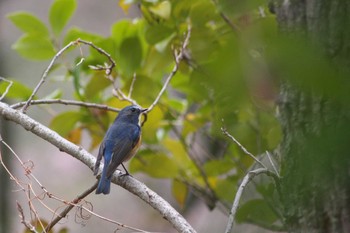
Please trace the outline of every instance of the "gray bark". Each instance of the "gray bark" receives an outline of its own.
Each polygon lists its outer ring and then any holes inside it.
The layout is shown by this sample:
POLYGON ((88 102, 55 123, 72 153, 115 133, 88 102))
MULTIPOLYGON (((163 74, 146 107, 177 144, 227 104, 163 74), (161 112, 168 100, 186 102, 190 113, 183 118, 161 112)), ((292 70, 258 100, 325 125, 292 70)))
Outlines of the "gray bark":
MULTIPOLYGON (((286 80, 281 84, 281 102, 279 107, 280 117, 283 133, 283 141, 281 145, 282 167, 282 185, 285 223, 289 232, 350 232, 350 103, 346 93, 342 99, 315 92, 312 86, 301 89, 286 80)), ((283 0, 276 2, 276 12, 281 31, 290 35, 298 31, 313 44, 319 46, 325 56, 329 59, 329 63, 335 68, 334 76, 330 77, 333 86, 339 86, 339 91, 350 91, 350 89, 345 88, 350 77, 343 74, 349 73, 350 61, 350 1, 344 0, 283 0)))

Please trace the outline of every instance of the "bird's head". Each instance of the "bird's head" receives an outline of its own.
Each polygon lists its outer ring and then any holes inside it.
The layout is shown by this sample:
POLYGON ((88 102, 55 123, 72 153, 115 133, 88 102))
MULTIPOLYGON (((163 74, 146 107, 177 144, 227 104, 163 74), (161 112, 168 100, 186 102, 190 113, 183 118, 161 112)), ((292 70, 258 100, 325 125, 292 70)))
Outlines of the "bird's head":
POLYGON ((138 123, 140 114, 141 114, 147 110, 147 108, 144 109, 137 105, 132 105, 124 108, 120 111, 117 117, 117 120, 122 120, 131 123, 138 123))

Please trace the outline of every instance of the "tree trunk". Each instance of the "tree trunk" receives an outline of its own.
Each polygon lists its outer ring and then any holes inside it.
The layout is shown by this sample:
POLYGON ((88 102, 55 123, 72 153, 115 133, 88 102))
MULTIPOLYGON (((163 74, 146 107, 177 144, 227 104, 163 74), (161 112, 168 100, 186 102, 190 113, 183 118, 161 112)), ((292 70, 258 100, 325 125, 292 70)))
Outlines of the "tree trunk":
MULTIPOLYGON (((314 92, 313 87, 310 86, 301 90, 287 80, 281 84, 281 102, 279 107, 280 117, 283 133, 283 141, 281 145, 282 167, 282 187, 285 223, 289 232, 350 232, 350 99, 334 98, 314 92)), ((349 72, 350 62, 350 1, 346 0, 281 0, 276 3, 276 13, 280 28, 284 33, 289 34, 300 32, 312 43, 322 47, 322 52, 337 69, 340 73, 349 72)), ((349 81, 336 78, 337 72, 334 76, 329 78, 342 85, 349 81)))
MULTIPOLYGON (((8 204, 9 203, 10 189, 10 185, 9 176, 5 169, 0 165, 0 182, 1 186, 0 197, 0 232, 9 232, 10 222, 9 223, 11 213, 10 212, 8 204)), ((10 167, 9 161, 8 150, 4 149, 5 148, 1 143, 0 146, 0 151, 3 162, 5 163, 7 167, 10 167)), ((9 128, 6 124, 3 124, 3 120, 4 119, 0 118, 0 131, 1 137, 4 137, 9 128)), ((2 138, 2 140, 9 142, 10 139, 7 136, 6 138, 2 138)))

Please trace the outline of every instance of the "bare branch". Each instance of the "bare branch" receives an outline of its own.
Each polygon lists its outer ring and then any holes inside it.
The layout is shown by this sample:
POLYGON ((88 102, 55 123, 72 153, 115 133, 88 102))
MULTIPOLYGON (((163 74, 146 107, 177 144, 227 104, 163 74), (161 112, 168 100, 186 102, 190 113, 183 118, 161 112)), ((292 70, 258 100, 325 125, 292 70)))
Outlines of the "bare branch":
POLYGON ((11 87, 13 83, 14 82, 6 79, 7 78, 0 77, 0 81, 1 80, 5 82, 9 83, 4 92, 0 97, 0 101, 2 101, 2 100, 7 94, 11 87))
POLYGON ((58 214, 56 218, 51 221, 46 227, 44 232, 48 232, 63 218, 75 207, 77 203, 78 203, 87 196, 95 190, 97 186, 98 182, 96 182, 93 186, 88 189, 81 194, 79 195, 73 200, 69 203, 68 204, 68 205, 62 212, 58 214))
MULTIPOLYGON (((33 91, 31 95, 23 106, 22 111, 25 112, 31 103, 34 97, 40 88, 46 80, 48 74, 53 67, 57 59, 68 49, 73 46, 79 45, 80 44, 84 44, 90 46, 101 54, 106 56, 109 60, 111 64, 110 66, 107 65, 103 67, 99 65, 99 69, 107 71, 106 72, 107 77, 111 74, 112 70, 115 66, 116 65, 110 54, 109 54, 102 49, 96 46, 91 42, 86 41, 84 40, 78 39, 75 41, 73 41, 68 44, 55 54, 54 58, 51 61, 49 65, 44 72, 39 82, 33 91)), ((77 65, 80 65, 84 59, 81 59, 77 65)))
MULTIPOLYGON (((111 65, 105 65, 103 68, 106 72, 106 74, 108 77, 111 73, 113 69, 116 65, 115 61, 113 59, 110 54, 103 50, 102 48, 98 47, 91 42, 80 39, 78 39, 77 38, 76 43, 81 43, 87 45, 91 47, 97 51, 101 54, 107 57, 111 65)), ((101 68, 103 67, 102 66, 98 66, 101 68)))
MULTIPOLYGON (((45 227, 44 226, 32 202, 33 198, 31 197, 31 193, 35 194, 34 195, 34 199, 36 199, 51 212, 54 213, 54 211, 47 206, 42 200, 35 192, 33 188, 31 183, 26 184, 27 188, 24 188, 24 183, 22 186, 22 182, 12 174, 3 162, 2 158, 1 157, 1 151, 0 153, 0 157, 2 166, 4 167, 6 171, 9 175, 16 183, 21 189, 25 194, 31 214, 33 213, 34 215, 34 219, 40 224, 43 229, 45 227)), ((45 192, 46 193, 48 192, 47 191, 32 173, 31 171, 35 165, 30 161, 24 163, 10 146, 0 137, 0 142, 7 147, 19 162, 21 165, 24 171, 26 176, 30 179, 29 177, 33 178, 45 192)), ((21 221, 29 230, 29 225, 25 222, 24 217, 23 210, 19 204, 20 203, 17 203, 18 209, 21 215, 21 221)))
MULTIPOLYGON (((22 191, 25 191, 25 188, 23 186, 13 175, 4 163, 2 158, 2 154, 0 149, 0 162, 3 167, 7 173, 8 173, 12 180, 14 180, 19 187, 20 187, 22 191)), ((0 142, 9 148, 10 148, 2 139, 1 134, 0 136, 0 142)))
POLYGON ((228 24, 230 28, 231 26, 232 31, 238 36, 240 35, 241 29, 236 24, 231 21, 227 15, 226 15, 221 11, 219 9, 217 0, 214 0, 212 1, 214 5, 215 5, 217 10, 218 10, 221 17, 227 24, 227 26, 228 24))
POLYGON ((135 74, 137 73, 134 73, 132 81, 129 89, 128 98, 131 98, 131 95, 133 91, 134 84, 136 80, 137 75, 135 74))
POLYGON ((248 183, 256 176, 262 174, 266 174, 273 177, 275 181, 275 183, 278 179, 275 174, 265 168, 260 168, 248 172, 245 176, 237 191, 230 213, 228 223, 226 228, 225 233, 229 233, 233 231, 235 218, 239 205, 240 200, 242 196, 244 190, 248 183))
MULTIPOLYGON (((31 105, 50 104, 60 104, 67 105, 80 106, 90 108, 94 108, 111 111, 115 112, 119 112, 121 110, 119 109, 100 104, 92 103, 88 103, 80 101, 71 100, 53 99, 42 99, 40 100, 33 100, 31 101, 31 105)), ((9 106, 15 109, 19 108, 25 105, 26 104, 26 100, 25 102, 20 102, 9 106)))
POLYGON ((25 220, 25 216, 23 210, 23 209, 19 203, 17 202, 16 201, 17 205, 17 209, 19 213, 19 215, 21 219, 21 223, 24 224, 25 227, 31 232, 38 233, 33 225, 28 222, 25 220))
POLYGON ((227 132, 226 128, 222 127, 221 130, 223 133, 224 134, 230 138, 233 142, 237 144, 244 153, 250 156, 253 160, 259 164, 264 168, 267 169, 265 165, 260 161, 251 153, 241 144, 240 144, 238 140, 235 139, 232 135, 227 132))
POLYGON ((114 88, 113 91, 113 95, 117 97, 119 100, 124 101, 124 100, 130 102, 131 104, 138 105, 137 101, 136 101, 123 93, 119 88, 114 88))
POLYGON ((277 176, 280 177, 280 175, 277 168, 276 168, 275 164, 272 159, 270 154, 267 150, 266 153, 271 164, 277 176))
POLYGON ((175 51, 177 50, 174 51, 175 63, 173 68, 171 72, 166 79, 165 84, 164 82, 163 86, 158 95, 151 105, 149 106, 147 111, 144 113, 150 112, 158 102, 161 97, 167 88, 172 78, 174 77, 178 70, 179 66, 180 63, 184 56, 185 50, 189 43, 189 41, 191 34, 191 26, 189 22, 186 36, 183 42, 179 52, 175 51))
POLYGON ((76 45, 76 42, 74 41, 68 44, 63 48, 60 51, 59 50, 51 61, 49 65, 44 72, 39 82, 33 91, 31 95, 27 101, 26 102, 22 109, 23 112, 27 112, 26 111, 34 97, 38 91, 39 89, 43 84, 45 82, 49 72, 52 68, 54 65, 56 61, 66 50, 75 45, 76 45))
MULTIPOLYGON (((145 231, 137 228, 131 227, 126 225, 110 219, 100 215, 81 205, 73 205, 80 209, 80 211, 84 210, 90 214, 103 220, 107 222, 109 222, 114 224, 122 228, 125 228, 133 231, 134 232, 150 233, 147 231, 145 231)), ((81 213, 80 214, 81 216, 81 213)))

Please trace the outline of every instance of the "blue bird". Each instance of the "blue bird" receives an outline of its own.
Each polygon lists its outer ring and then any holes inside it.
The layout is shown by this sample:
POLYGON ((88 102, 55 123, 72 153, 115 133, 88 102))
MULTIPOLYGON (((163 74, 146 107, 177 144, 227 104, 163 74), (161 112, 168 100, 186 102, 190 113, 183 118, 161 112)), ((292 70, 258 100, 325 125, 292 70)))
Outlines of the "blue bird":
POLYGON ((110 194, 110 184, 112 175, 120 164, 122 165, 127 175, 130 175, 122 163, 128 160, 135 155, 141 144, 141 128, 139 124, 139 120, 140 114, 146 111, 148 109, 143 109, 136 105, 132 105, 126 107, 121 110, 111 126, 109 128, 100 146, 94 169, 94 175, 97 175, 102 157, 104 158, 104 167, 96 190, 96 194, 110 194))

